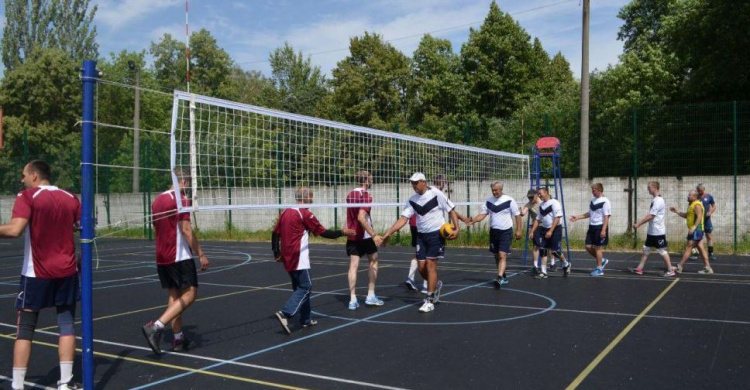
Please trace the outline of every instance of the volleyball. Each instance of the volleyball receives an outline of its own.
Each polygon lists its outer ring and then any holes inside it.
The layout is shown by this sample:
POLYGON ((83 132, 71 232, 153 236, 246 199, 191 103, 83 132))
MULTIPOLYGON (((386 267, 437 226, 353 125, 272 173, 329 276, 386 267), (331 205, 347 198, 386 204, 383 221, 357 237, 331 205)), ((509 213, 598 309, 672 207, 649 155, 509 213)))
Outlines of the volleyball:
POLYGON ((441 226, 439 230, 440 234, 443 238, 450 238, 448 237, 455 233, 455 226, 451 223, 446 223, 441 226))

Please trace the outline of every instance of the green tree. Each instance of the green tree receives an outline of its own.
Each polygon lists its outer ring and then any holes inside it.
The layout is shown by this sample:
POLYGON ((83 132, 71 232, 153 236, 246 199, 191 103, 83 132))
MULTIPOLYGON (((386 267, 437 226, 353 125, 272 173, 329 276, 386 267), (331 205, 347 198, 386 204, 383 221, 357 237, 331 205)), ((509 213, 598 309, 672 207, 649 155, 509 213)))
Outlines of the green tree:
POLYGON ((230 78, 223 88, 223 94, 228 99, 235 101, 258 106, 280 109, 279 97, 277 92, 271 79, 263 76, 261 72, 257 71, 245 71, 236 65, 233 66, 230 78))
POLYGON ((618 39, 624 42, 623 48, 625 52, 640 51, 646 46, 658 46, 662 44, 664 40, 662 28, 662 18, 668 14, 670 8, 675 4, 675 0, 633 0, 623 7, 618 14, 618 18, 622 19, 624 22, 618 33, 618 39))
POLYGON ((350 55, 337 63, 337 67, 332 71, 334 92, 333 97, 336 112, 340 113, 341 118, 350 123, 377 128, 391 130, 394 125, 405 121, 407 83, 409 74, 409 59, 391 45, 383 40, 380 35, 366 32, 364 36, 351 38, 350 43, 350 55))
POLYGON ((22 64, 32 55, 35 50, 45 48, 57 48, 68 54, 74 61, 79 62, 87 58, 92 59, 98 57, 98 46, 95 40, 96 36, 96 28, 92 23, 97 8, 97 4, 89 9, 89 0, 5 0, 5 12, 6 22, 3 29, 2 48, 2 58, 6 71, 11 70, 22 64))
POLYGON ((530 83, 533 71, 529 65, 534 63, 534 51, 530 42, 530 37, 526 32, 509 14, 503 13, 493 0, 488 14, 479 30, 471 29, 468 41, 462 45, 461 59, 472 107, 481 116, 507 118, 520 107, 533 91, 533 87, 530 83))
POLYGON ((327 93, 325 77, 322 73, 319 66, 312 66, 310 58, 305 59, 302 52, 296 53, 290 44, 285 42, 284 46, 276 49, 270 54, 269 59, 272 70, 272 79, 278 92, 282 110, 307 115, 314 115, 317 107, 323 97, 327 93))

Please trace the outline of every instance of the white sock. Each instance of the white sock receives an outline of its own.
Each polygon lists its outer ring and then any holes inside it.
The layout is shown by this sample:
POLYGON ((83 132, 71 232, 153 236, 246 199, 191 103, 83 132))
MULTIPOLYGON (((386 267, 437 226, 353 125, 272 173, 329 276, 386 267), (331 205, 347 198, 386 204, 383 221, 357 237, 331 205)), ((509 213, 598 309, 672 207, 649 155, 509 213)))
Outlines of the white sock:
POLYGON ((177 340, 181 340, 184 336, 183 337, 183 332, 177 332, 179 333, 174 333, 174 339, 177 340))
POLYGON ((543 264, 541 267, 541 273, 546 274, 547 272, 547 266, 543 264))
POLYGON ((25 376, 28 369, 24 367, 18 368, 13 366, 13 375, 12 388, 22 390, 24 387, 25 376))
POLYGON ((408 276, 409 279, 414 280, 414 279, 416 275, 416 271, 418 267, 418 261, 414 258, 412 258, 410 266, 408 276))
POLYGON ((357 302, 357 299, 356 294, 351 294, 350 297, 350 302, 357 302))
POLYGON ((73 367, 74 361, 65 361, 67 362, 60 361, 60 383, 68 383, 72 381, 73 377, 73 367))
POLYGON ((368 293, 367 298, 373 298, 375 297, 375 293, 374 290, 369 290, 368 293))
POLYGON ((157 328, 157 329, 161 330, 165 328, 165 325, 160 321, 158 320, 154 322, 154 324, 157 328))
POLYGON ((423 286, 426 290, 428 288, 428 284, 427 280, 424 280, 423 282, 423 286))
POLYGON ((555 258, 553 256, 552 259, 550 261, 550 266, 554 266, 556 261, 555 262, 555 258))

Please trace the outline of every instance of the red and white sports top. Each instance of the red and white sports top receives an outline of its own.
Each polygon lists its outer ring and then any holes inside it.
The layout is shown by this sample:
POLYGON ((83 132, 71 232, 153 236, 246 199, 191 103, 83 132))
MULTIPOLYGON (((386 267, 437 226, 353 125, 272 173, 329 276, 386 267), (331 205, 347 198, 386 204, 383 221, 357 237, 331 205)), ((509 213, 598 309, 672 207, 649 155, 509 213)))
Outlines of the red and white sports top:
POLYGON ((302 208, 291 208, 283 211, 273 231, 280 236, 281 258, 284 263, 285 268, 288 272, 310 268, 309 247, 309 231, 317 237, 327 230, 308 209, 302 208))
POLYGON ((46 279, 57 279, 75 275, 77 271, 75 252, 74 234, 75 224, 80 220, 81 212, 81 206, 77 197, 70 193, 53 186, 40 186, 33 188, 25 189, 18 194, 13 207, 12 218, 23 218, 28 220, 25 233, 24 261, 22 271, 22 276, 46 279))
MULTIPOLYGON (((360 241, 371 237, 364 229, 364 228, 358 221, 359 210, 364 210, 367 214, 366 218, 372 227, 372 222, 370 214, 371 208, 369 207, 349 207, 347 210, 347 222, 346 227, 355 231, 355 235, 346 237, 348 241, 360 241)), ((364 188, 356 188, 348 193, 346 200, 347 203, 372 203, 373 201, 372 196, 364 188)))
MULTIPOLYGON (((177 206, 174 189, 162 193, 156 197, 152 205, 152 222, 156 235, 156 256, 157 265, 168 265, 185 260, 192 259, 193 255, 189 246, 177 225, 179 221, 190 221, 190 213, 177 213, 177 206)), ((186 206, 190 206, 190 201, 183 193, 181 196, 182 205, 186 206)))

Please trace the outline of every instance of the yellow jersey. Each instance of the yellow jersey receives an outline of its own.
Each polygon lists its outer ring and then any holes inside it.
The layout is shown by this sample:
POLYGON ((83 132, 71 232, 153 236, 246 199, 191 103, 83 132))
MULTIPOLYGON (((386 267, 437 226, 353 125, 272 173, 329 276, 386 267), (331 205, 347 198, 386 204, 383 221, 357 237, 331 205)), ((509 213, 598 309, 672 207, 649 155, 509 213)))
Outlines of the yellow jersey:
MULTIPOLYGON (((695 225, 696 219, 696 208, 700 208, 703 211, 703 206, 700 200, 694 200, 690 205, 686 213, 686 221, 688 229, 690 229, 695 225)), ((702 217, 695 231, 704 231, 704 225, 705 213, 706 212, 702 212, 702 217)))

